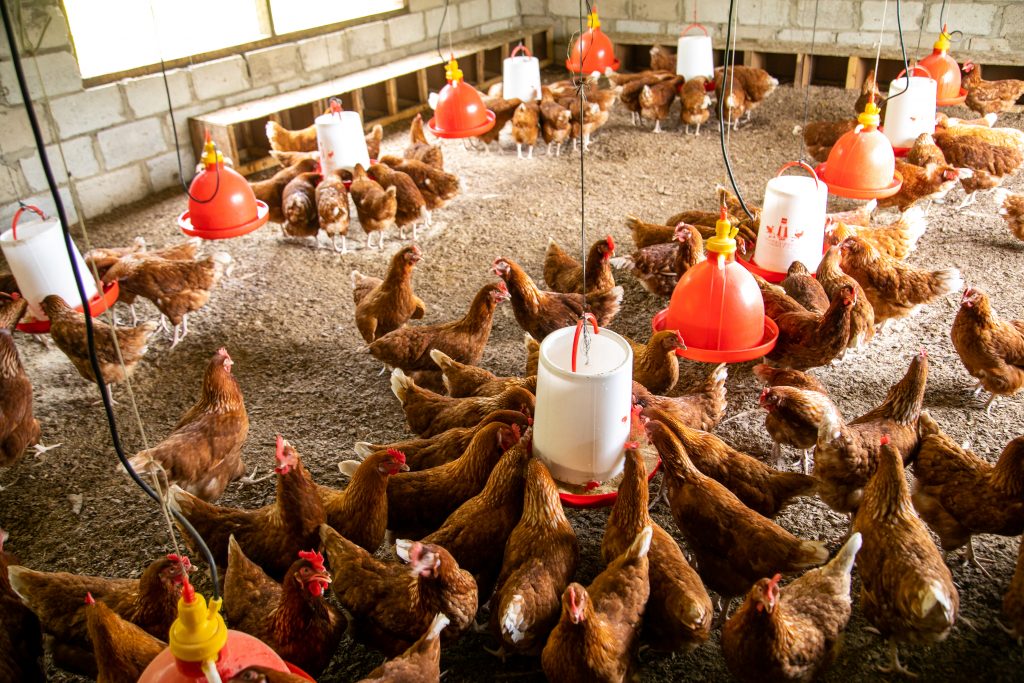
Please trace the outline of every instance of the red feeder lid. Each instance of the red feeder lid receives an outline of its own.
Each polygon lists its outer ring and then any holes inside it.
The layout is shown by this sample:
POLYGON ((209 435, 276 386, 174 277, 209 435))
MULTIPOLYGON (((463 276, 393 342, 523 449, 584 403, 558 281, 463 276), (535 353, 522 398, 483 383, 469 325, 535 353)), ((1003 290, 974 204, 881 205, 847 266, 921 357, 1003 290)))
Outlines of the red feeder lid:
POLYGON ((267 222, 269 215, 269 208, 264 202, 256 200, 254 193, 244 177, 224 164, 222 156, 207 133, 202 161, 205 167, 192 181, 189 191, 189 209, 178 218, 178 225, 185 234, 211 240, 237 237, 253 231, 267 222))
POLYGON ((494 112, 486 108, 477 90, 463 81, 463 74, 453 56, 446 67, 447 84, 439 94, 434 116, 428 123, 428 128, 438 138, 462 138, 476 136, 485 133, 493 128, 496 118, 494 112))
POLYGON ((859 124, 855 129, 844 134, 833 147, 826 162, 814 169, 819 178, 825 182, 832 194, 855 199, 874 199, 887 197, 897 193, 902 185, 902 178, 895 170, 895 155, 889 139, 878 130, 880 109, 870 100, 858 120, 859 124))
MULTIPOLYGON (((117 281, 109 283, 103 283, 101 292, 97 293, 88 303, 90 317, 97 317, 115 304, 119 295, 119 287, 117 281)), ((40 319, 28 318, 28 314, 17 324, 16 329, 22 332, 32 334, 47 334, 50 330, 50 322, 47 318, 40 319)), ((75 308, 82 313, 82 305, 75 308)))
POLYGON ((962 95, 966 98, 966 92, 961 93, 961 72, 956 60, 949 56, 948 51, 951 45, 950 40, 951 35, 948 31, 948 27, 944 25, 939 37, 933 47, 933 52, 919 61, 919 65, 927 69, 931 76, 937 83, 936 105, 941 106, 948 106, 962 102, 957 102, 962 95))
MULTIPOLYGON (((616 491, 589 494, 587 493, 572 493, 565 491, 559 491, 559 495, 560 499, 565 505, 576 508, 583 509, 606 507, 613 505, 617 498, 618 492, 616 491)), ((647 476, 647 481, 650 482, 658 472, 661 462, 660 457, 647 476)))
POLYGON ((572 72, 589 74, 596 72, 603 74, 609 68, 614 71, 619 70, 620 62, 615 58, 613 45, 610 39, 600 28, 600 21, 596 6, 588 16, 588 30, 577 39, 566 62, 567 69, 572 72))
POLYGON ((655 329, 675 329, 681 333, 687 349, 678 349, 677 354, 686 358, 706 362, 740 362, 761 357, 773 348, 778 334, 777 326, 765 316, 763 298, 754 277, 735 261, 736 231, 726 219, 724 207, 716 228, 716 235, 705 243, 709 258, 686 272, 680 279, 673 293, 668 309, 656 315, 651 323, 655 329))

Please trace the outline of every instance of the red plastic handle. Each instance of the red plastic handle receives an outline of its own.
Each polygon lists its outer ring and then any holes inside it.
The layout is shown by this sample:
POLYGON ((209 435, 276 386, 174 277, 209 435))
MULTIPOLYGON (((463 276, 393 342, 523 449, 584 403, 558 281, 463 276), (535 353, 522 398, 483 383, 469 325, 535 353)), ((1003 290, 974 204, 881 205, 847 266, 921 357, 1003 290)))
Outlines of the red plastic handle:
POLYGON ((693 23, 681 30, 680 37, 685 36, 688 31, 693 28, 698 28, 703 31, 705 36, 709 36, 708 30, 702 25, 697 23, 693 23))
POLYGON ((587 311, 577 323, 574 335, 571 359, 571 366, 572 372, 576 372, 577 363, 578 343, 584 326, 588 321, 593 325, 594 334, 599 334, 599 329, 598 324, 594 315, 587 311))
POLYGON ((516 46, 510 55, 510 57, 516 57, 520 52, 524 52, 527 57, 532 57, 532 54, 528 48, 522 42, 516 46))
POLYGON ((33 205, 24 205, 19 207, 13 216, 12 221, 12 236, 14 240, 17 240, 17 233, 16 231, 18 222, 23 212, 27 210, 31 210, 40 216, 40 218, 45 220, 46 216, 42 210, 33 205))
MULTIPOLYGON (((931 78, 931 74, 929 70, 919 64, 915 64, 908 69, 912 72, 919 70, 923 72, 925 76, 931 78)), ((898 78, 903 77, 907 70, 903 70, 895 77, 898 78)))
POLYGON ((778 176, 788 169, 794 167, 801 167, 809 173, 816 183, 816 189, 820 186, 820 181, 813 168, 803 161, 791 161, 782 166, 777 173, 778 176))

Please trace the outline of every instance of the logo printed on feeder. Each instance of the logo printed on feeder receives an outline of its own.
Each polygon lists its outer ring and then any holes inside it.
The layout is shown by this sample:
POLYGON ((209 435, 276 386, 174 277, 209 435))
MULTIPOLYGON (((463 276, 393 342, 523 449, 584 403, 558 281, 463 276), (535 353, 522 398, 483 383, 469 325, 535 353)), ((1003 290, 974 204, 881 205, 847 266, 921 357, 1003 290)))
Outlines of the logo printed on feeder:
POLYGON ((803 230, 797 231, 790 235, 790 228, 787 217, 782 217, 779 225, 775 226, 769 225, 765 226, 768 236, 779 242, 784 242, 788 241, 792 238, 793 240, 800 239, 805 234, 803 230))

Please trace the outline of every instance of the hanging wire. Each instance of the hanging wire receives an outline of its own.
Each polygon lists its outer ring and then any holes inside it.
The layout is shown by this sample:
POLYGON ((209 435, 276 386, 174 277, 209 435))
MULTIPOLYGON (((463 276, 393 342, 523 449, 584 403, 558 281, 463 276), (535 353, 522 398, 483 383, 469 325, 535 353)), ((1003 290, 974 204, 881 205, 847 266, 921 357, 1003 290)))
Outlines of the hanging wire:
MULTIPOLYGON (((47 153, 40 123, 36 115, 33 101, 15 39, 10 13, 6 2, 0 2, 0 16, 3 20, 5 33, 11 48, 12 63, 25 106, 27 115, 39 156, 43 172, 54 201, 64 240, 66 250, 80 300, 84 302, 88 301, 83 279, 74 255, 74 244, 70 233, 68 216, 47 153)), ((90 366, 97 380, 115 452, 122 465, 138 486, 165 509, 165 500, 139 476, 132 467, 123 450, 108 388, 103 381, 96 350, 95 332, 91 315, 84 315, 87 345, 89 353, 90 366)), ((214 598, 219 597, 218 575, 215 561, 209 548, 188 520, 179 513, 171 511, 172 515, 195 540, 208 566, 212 581, 214 598)), ((172 543, 176 546, 172 532, 172 543)))
MULTIPOLYGON (((579 105, 579 145, 580 151, 579 160, 580 182, 580 250, 582 269, 582 312, 583 328, 582 332, 585 364, 589 364, 590 358, 589 354, 591 341, 586 319, 589 308, 587 297, 586 266, 587 249, 586 244, 585 193, 585 162, 584 125, 586 98, 586 87, 587 79, 583 71, 585 56, 583 50, 579 52, 579 69, 580 79, 576 86, 579 105)), ((582 0, 578 3, 579 11, 579 34, 581 40, 584 34, 583 23, 584 5, 588 18, 593 11, 588 0, 582 0)), ((588 53, 593 41, 586 45, 588 53)))
POLYGON ((943 0, 940 11, 939 23, 940 31, 942 30, 945 25, 945 18, 948 7, 948 0, 943 0))
MULTIPOLYGON (((718 109, 719 113, 719 126, 721 151, 730 183, 738 200, 745 213, 752 219, 753 215, 746 205, 734 175, 729 156, 726 141, 726 133, 724 125, 725 97, 720 97, 718 109)), ((727 32, 725 57, 723 61, 727 70, 729 68, 730 52, 733 62, 732 72, 735 67, 735 48, 729 49, 733 39, 733 28, 735 21, 736 0, 730 0, 729 11, 729 18, 727 32)), ((723 72, 723 86, 722 91, 724 96, 725 75, 723 72)))
MULTIPOLYGON (((904 74, 906 79, 904 88, 899 92, 886 99, 888 101, 894 100, 908 91, 911 77, 905 44, 901 18, 902 0, 896 0, 896 17, 899 41, 904 68, 904 74)), ((876 84, 877 82, 877 71, 876 73, 876 84)))
MULTIPOLYGON (((816 36, 819 12, 819 0, 815 0, 814 9, 811 46, 807 58, 813 60, 813 56, 816 42, 816 36)), ((810 79, 808 79, 808 83, 805 89, 805 94, 803 108, 803 119, 802 130, 806 130, 809 116, 810 88, 810 79)), ((805 136, 802 134, 798 136, 800 149, 797 157, 802 160, 806 160, 807 154, 805 136)), ((808 68, 805 64, 805 68, 808 68)))
MULTIPOLYGON (((446 19, 449 8, 450 0, 445 0, 439 27, 437 32, 436 49, 438 56, 443 64, 447 62, 442 53, 441 46, 442 35, 446 24, 446 19)), ((452 39, 450 26, 448 32, 449 52, 453 55, 452 39)))

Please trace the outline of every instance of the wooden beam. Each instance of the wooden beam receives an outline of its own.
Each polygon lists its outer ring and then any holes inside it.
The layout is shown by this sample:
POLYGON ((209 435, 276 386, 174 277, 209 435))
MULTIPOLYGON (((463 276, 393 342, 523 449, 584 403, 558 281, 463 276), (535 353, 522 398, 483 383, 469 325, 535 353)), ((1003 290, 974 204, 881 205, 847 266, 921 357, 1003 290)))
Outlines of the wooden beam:
POLYGON ((812 77, 813 59, 813 55, 805 54, 798 54, 796 57, 796 64, 794 76, 794 88, 805 88, 810 85, 812 77))
POLYGON ((866 78, 867 72, 867 65, 866 60, 862 57, 854 56, 850 56, 848 60, 847 71, 845 86, 846 90, 860 90, 866 78))
POLYGON ((751 51, 744 51, 743 64, 746 66, 758 68, 764 68, 766 61, 765 54, 761 52, 751 51))
POLYGON ((399 110, 398 105, 397 84, 396 79, 392 78, 385 81, 385 88, 386 106, 388 115, 395 115, 399 110))
POLYGON ((364 111, 364 103, 362 89, 356 89, 351 92, 353 105, 353 109, 362 116, 364 111))
POLYGON ((481 49, 474 55, 476 68, 476 81, 479 87, 483 88, 486 77, 485 70, 485 56, 486 58, 485 50, 481 49))

